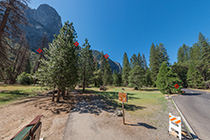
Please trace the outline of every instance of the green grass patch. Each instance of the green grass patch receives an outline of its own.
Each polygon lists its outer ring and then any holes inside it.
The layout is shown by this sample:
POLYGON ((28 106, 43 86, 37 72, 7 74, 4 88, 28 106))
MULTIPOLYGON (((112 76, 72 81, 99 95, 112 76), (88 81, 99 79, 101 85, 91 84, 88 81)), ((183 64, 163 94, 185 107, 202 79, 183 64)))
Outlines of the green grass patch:
POLYGON ((27 97, 34 96, 41 92, 42 92, 46 89, 39 87, 35 86, 31 86, 15 85, 4 85, 2 86, 1 84, 0 89, 0 105, 4 105, 3 104, 9 103, 18 99, 23 99, 21 98, 27 97))
MULTIPOLYGON (((156 89, 152 88, 140 90, 134 90, 131 88, 124 88, 125 90, 124 92, 128 94, 128 101, 129 102, 125 103, 125 109, 130 113, 133 115, 139 115, 141 116, 143 114, 152 115, 152 114, 161 110, 164 111, 167 109, 167 103, 163 94, 162 94, 156 89)), ((118 104, 117 107, 121 108, 121 103, 118 99, 118 92, 123 92, 122 89, 122 87, 108 87, 108 90, 103 92, 98 90, 98 88, 90 88, 90 90, 97 92, 95 93, 101 95, 110 100, 118 104)))

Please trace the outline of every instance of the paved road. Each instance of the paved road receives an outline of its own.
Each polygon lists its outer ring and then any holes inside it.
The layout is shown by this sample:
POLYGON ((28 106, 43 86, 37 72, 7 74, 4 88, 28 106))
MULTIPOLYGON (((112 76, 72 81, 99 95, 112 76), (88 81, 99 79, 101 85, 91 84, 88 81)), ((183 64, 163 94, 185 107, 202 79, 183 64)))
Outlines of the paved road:
POLYGON ((178 107, 181 111, 189 123, 192 128, 201 140, 210 140, 210 93, 199 91, 185 89, 183 90, 187 93, 185 95, 181 95, 173 97, 174 100, 178 107))

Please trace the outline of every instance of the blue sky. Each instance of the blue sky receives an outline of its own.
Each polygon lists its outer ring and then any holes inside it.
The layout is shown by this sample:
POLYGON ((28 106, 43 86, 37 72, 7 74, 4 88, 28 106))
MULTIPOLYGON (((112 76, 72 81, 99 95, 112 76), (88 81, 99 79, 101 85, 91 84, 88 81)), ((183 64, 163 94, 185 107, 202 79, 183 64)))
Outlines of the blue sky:
POLYGON ((103 51, 108 54, 112 60, 119 62, 122 64, 124 51, 126 52, 130 58, 134 53, 144 53, 148 62, 149 62, 149 54, 151 43, 163 43, 167 50, 170 59, 170 63, 174 63, 176 61, 178 48, 184 43, 190 46, 197 41, 199 32, 202 32, 208 39, 210 30, 210 0, 31 0, 29 7, 36 8, 41 4, 45 3, 55 8, 61 17, 63 22, 68 21, 73 22, 78 35, 79 44, 84 43, 84 39, 88 38, 93 49, 103 51))

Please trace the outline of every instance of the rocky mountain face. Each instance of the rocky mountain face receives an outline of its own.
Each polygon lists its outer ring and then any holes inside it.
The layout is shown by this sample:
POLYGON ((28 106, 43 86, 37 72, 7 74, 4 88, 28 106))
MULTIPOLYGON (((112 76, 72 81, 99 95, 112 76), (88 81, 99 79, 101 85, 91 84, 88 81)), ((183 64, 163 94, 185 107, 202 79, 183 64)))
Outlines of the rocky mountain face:
POLYGON ((55 9, 46 4, 42 4, 36 9, 32 9, 28 7, 25 11, 26 17, 28 24, 29 25, 24 26, 23 29, 25 31, 27 39, 31 49, 34 50, 39 48, 41 44, 41 41, 44 35, 47 37, 49 42, 53 42, 52 41, 54 37, 54 34, 58 34, 62 26, 61 18, 55 9))
MULTIPOLYGON (((41 45, 41 41, 44 35, 47 37, 49 42, 53 42, 52 41, 54 38, 54 34, 58 34, 62 26, 62 23, 61 18, 55 9, 50 6, 46 4, 42 4, 36 9, 32 9, 28 7, 25 11, 26 17, 28 23, 29 24, 23 27, 22 27, 26 34, 26 37, 32 51, 34 51, 40 47, 41 45)), ((109 58, 109 62, 113 72, 115 69, 116 71, 121 72, 122 69, 119 63, 115 62, 110 59, 109 58)), ((97 50, 93 50, 93 56, 97 59, 98 63, 102 54, 98 51, 97 50)))
MULTIPOLYGON (((122 68, 120 64, 120 63, 113 61, 110 59, 108 59, 109 63, 113 72, 115 70, 118 72, 122 72, 122 68)), ((99 61, 102 55, 103 54, 96 50, 93 50, 93 54, 94 58, 96 58, 97 61, 100 65, 99 61)))

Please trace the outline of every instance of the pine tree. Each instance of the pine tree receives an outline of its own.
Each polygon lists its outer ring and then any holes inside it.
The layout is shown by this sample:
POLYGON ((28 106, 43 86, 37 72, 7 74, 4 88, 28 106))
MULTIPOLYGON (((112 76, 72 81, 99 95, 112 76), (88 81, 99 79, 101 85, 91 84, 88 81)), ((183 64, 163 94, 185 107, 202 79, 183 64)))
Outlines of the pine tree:
POLYGON ((152 44, 152 45, 150 49, 150 67, 152 79, 154 84, 155 83, 157 75, 159 71, 159 64, 160 66, 159 62, 159 58, 157 49, 153 43, 152 44))
POLYGON ((168 67, 166 62, 163 62, 160 68, 160 70, 157 77, 156 84, 159 90, 164 94, 179 93, 181 93, 181 87, 182 89, 181 81, 178 77, 176 73, 173 72, 171 68, 168 67), (175 87, 176 84, 180 85, 179 86, 179 87, 177 90, 175 87))
MULTIPOLYGON (((49 44, 49 49, 44 49, 44 51, 46 59, 42 59, 41 62, 40 66, 36 74, 38 80, 41 85, 46 86, 53 88, 57 88, 58 89, 57 102, 59 102, 60 98, 60 96, 61 92, 64 98, 64 92, 69 88, 74 88, 76 85, 78 77, 77 72, 78 74, 78 55, 76 52, 76 47, 74 43, 76 39, 76 33, 73 26, 73 23, 66 22, 65 24, 60 31, 59 35, 55 36, 55 38, 51 44, 49 44)), ((54 97, 53 95, 53 99, 54 101, 54 97)))
POLYGON ((187 74, 187 78, 188 86, 194 88, 202 88, 204 83, 204 80, 201 74, 197 69, 193 63, 189 66, 189 68, 187 74))
POLYGON ((130 71, 129 78, 129 84, 134 87, 140 89, 144 86, 142 85, 145 85, 145 72, 143 68, 138 65, 137 65, 130 71))
POLYGON ((122 85, 121 84, 120 74, 119 74, 115 71, 114 71, 112 76, 113 78, 113 85, 118 86, 122 85))
POLYGON ((129 78, 130 67, 128 58, 126 53, 124 53, 123 62, 122 77, 122 81, 124 86, 128 86, 129 82, 128 76, 129 78))
POLYGON ((167 66, 166 62, 163 62, 160 68, 159 72, 157 76, 156 84, 158 88, 163 94, 167 94, 168 92, 167 87, 168 89, 167 78, 167 74, 169 70, 168 66, 167 66))
POLYGON ((183 63, 188 61, 189 59, 189 47, 184 44, 183 45, 183 46, 179 48, 178 53, 178 58, 177 56, 178 62, 179 63, 183 63))
POLYGON ((160 67, 162 63, 165 62, 166 62, 168 66, 169 64, 169 62, 168 62, 169 58, 167 54, 167 53, 166 49, 162 43, 160 43, 158 47, 157 45, 157 49, 159 54, 159 65, 160 67))
POLYGON ((136 53, 135 55, 134 53, 130 59, 130 63, 131 69, 135 67, 137 64, 138 66, 138 56, 137 58, 136 53))
POLYGON ((198 65, 200 63, 201 57, 201 48, 198 43, 197 43, 193 44, 193 45, 190 49, 190 63, 195 63, 193 64, 198 65))
POLYGON ((201 49, 201 59, 198 65, 198 68, 201 74, 205 81, 210 80, 210 46, 204 36, 200 33, 199 36, 199 42, 201 49))
POLYGON ((91 82, 93 75, 94 65, 93 61, 94 63, 92 52, 92 50, 90 50, 90 46, 91 47, 88 41, 88 39, 85 39, 85 43, 83 45, 84 48, 81 49, 79 60, 80 69, 79 70, 79 76, 81 83, 82 81, 83 89, 83 93, 85 90, 85 86, 86 88, 87 84, 91 82))
POLYGON ((105 53, 101 52, 100 63, 100 69, 102 72, 103 74, 104 72, 106 62, 106 60, 104 56, 104 54, 105 53))
POLYGON ((98 63, 95 57, 94 60, 94 66, 93 79, 95 87, 98 87, 103 84, 101 70, 100 71, 98 63))
POLYGON ((142 54, 142 65, 145 71, 148 69, 146 59, 144 54, 142 54))
POLYGON ((111 85, 113 81, 112 77, 112 73, 110 65, 107 59, 105 62, 104 72, 103 77, 103 85, 107 86, 105 85, 111 85))
POLYGON ((145 82, 145 86, 149 87, 152 86, 153 82, 152 81, 151 73, 150 69, 147 69, 146 71, 145 78, 146 76, 145 82))
POLYGON ((178 77, 182 82, 182 86, 186 88, 187 88, 188 84, 187 86, 187 78, 188 66, 184 65, 183 65, 180 63, 173 63, 175 64, 171 67, 172 71, 172 72, 176 73, 178 77))

